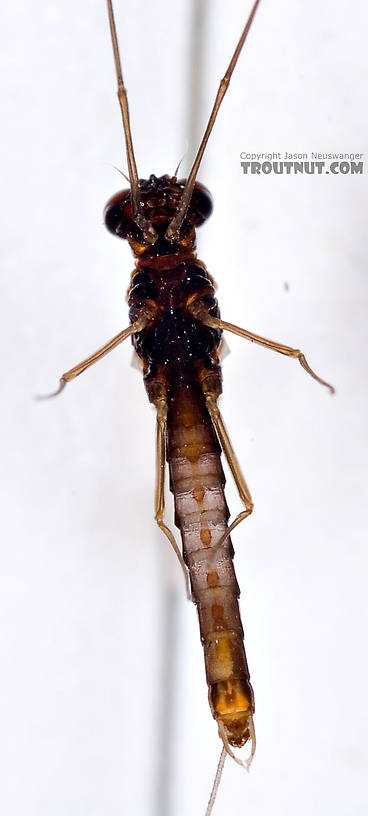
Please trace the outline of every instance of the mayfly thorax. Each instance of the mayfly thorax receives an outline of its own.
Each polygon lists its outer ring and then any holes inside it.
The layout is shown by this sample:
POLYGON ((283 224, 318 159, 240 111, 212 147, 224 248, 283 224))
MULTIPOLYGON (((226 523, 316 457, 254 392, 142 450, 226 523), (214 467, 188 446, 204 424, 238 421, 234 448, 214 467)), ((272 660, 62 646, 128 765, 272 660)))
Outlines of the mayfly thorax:
POLYGON ((111 233, 128 241, 135 259, 128 295, 130 325, 102 348, 62 376, 57 394, 70 381, 130 336, 143 366, 143 376, 148 397, 156 411, 156 465, 155 520, 175 551, 184 573, 188 595, 197 606, 211 710, 217 724, 223 748, 207 813, 212 809, 226 753, 247 766, 255 752, 254 699, 246 657, 238 602, 239 590, 233 566, 232 530, 253 511, 252 499, 219 410, 218 401, 222 389, 219 350, 223 331, 229 331, 267 348, 296 359, 313 378, 333 391, 331 386, 313 372, 301 351, 254 334, 221 319, 212 279, 196 252, 196 231, 212 213, 211 193, 196 180, 200 163, 224 95, 253 20, 259 1, 255 2, 217 94, 207 127, 188 178, 182 179, 168 175, 139 179, 133 148, 127 96, 122 74, 112 3, 107 1, 118 86, 118 94, 123 120, 130 187, 113 196, 105 207, 105 224, 111 233), (230 525, 225 497, 221 453, 225 455, 244 508, 230 525), (164 492, 166 459, 169 467, 170 484, 175 504, 175 523, 182 535, 182 553, 171 529, 164 521, 164 492), (246 744, 250 744, 249 757, 244 763, 232 751, 246 744))

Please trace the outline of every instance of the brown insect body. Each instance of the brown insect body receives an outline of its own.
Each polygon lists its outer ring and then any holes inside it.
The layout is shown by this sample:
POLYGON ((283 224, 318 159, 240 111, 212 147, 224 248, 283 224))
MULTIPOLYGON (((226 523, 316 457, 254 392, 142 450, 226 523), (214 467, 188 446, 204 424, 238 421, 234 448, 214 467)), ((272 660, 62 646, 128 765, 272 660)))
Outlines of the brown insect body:
POLYGON ((221 331, 207 326, 192 316, 197 303, 212 316, 220 317, 213 284, 203 263, 197 260, 195 249, 195 227, 201 225, 212 211, 211 196, 205 188, 197 183, 177 242, 167 241, 166 232, 186 183, 175 178, 151 176, 148 181, 140 181, 142 214, 159 235, 153 245, 140 240, 141 232, 131 217, 130 190, 123 191, 112 198, 105 208, 105 221, 108 228, 119 237, 127 238, 136 257, 136 266, 132 276, 128 297, 131 325, 148 313, 151 319, 143 329, 132 337, 133 344, 144 365, 144 381, 150 401, 158 408, 161 403, 167 406, 166 451, 175 503, 175 521, 181 532, 184 560, 189 570, 193 600, 197 606, 204 653, 211 710, 231 746, 242 746, 253 734, 250 726, 254 709, 254 701, 245 654, 238 601, 239 591, 233 565, 233 550, 230 537, 226 535, 229 513, 224 494, 224 477, 220 459, 220 448, 205 400, 210 394, 216 399, 221 392, 221 372, 217 351, 221 338, 221 331))
POLYGON ((244 648, 243 633, 238 602, 239 590, 233 564, 233 548, 229 537, 221 544, 220 539, 226 532, 229 513, 224 494, 224 477, 221 465, 219 445, 207 410, 203 393, 197 378, 188 379, 184 376, 169 385, 169 402, 167 444, 171 488, 175 501, 175 523, 180 528, 185 562, 189 568, 193 599, 197 607, 204 654, 210 706, 214 717, 224 729, 227 740, 231 745, 241 747, 252 735, 250 725, 254 711, 254 700, 244 648))
POLYGON ((206 129, 187 180, 167 176, 139 179, 132 142, 127 94, 123 79, 112 2, 107 2, 118 87, 118 96, 123 122, 130 187, 116 194, 105 207, 105 224, 114 235, 128 240, 136 260, 128 293, 130 325, 94 353, 62 375, 56 395, 71 381, 129 337, 143 363, 144 380, 149 399, 156 409, 156 463, 155 520, 175 551, 183 570, 188 591, 188 569, 190 574, 191 596, 197 607, 203 646, 211 710, 217 722, 223 746, 206 814, 210 816, 220 781, 226 753, 248 768, 255 752, 254 699, 245 653, 238 601, 239 590, 235 575, 230 532, 252 513, 253 501, 217 404, 222 388, 218 350, 223 329, 297 361, 308 374, 332 393, 334 389, 311 368, 301 350, 266 338, 220 319, 213 281, 195 252, 196 230, 212 213, 212 200, 208 190, 196 181, 199 166, 219 109, 260 1, 255 2, 218 90, 206 129), (229 513, 224 494, 224 479, 219 452, 224 452, 244 508, 228 526, 229 513), (164 519, 165 456, 169 464, 170 484, 175 503, 175 521, 181 532, 183 555, 164 519), (251 740, 250 758, 244 763, 235 756, 230 746, 240 747, 251 740))

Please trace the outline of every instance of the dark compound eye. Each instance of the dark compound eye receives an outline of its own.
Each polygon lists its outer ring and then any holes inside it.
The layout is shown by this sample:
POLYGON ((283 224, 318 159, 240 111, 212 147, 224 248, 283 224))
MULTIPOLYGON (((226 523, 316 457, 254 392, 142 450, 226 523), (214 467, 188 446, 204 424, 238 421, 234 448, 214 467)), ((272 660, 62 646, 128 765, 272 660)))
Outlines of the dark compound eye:
POLYGON ((213 201, 209 190, 198 182, 196 182, 188 211, 188 215, 191 222, 194 226, 199 226, 211 215, 213 208, 213 201))
POLYGON ((104 210, 104 221, 107 228, 111 233, 121 238, 134 237, 138 237, 139 231, 131 216, 131 212, 130 189, 117 192, 107 203, 104 210))

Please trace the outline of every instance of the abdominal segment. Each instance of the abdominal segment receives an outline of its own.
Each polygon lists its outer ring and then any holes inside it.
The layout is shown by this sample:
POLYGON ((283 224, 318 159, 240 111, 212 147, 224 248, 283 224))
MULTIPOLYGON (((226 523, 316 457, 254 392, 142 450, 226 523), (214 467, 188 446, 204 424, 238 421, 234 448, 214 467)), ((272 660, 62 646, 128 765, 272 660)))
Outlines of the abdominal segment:
POLYGON ((221 464, 219 447, 201 389, 196 381, 179 380, 168 389, 168 456, 171 486, 175 502, 175 521, 181 532, 184 558, 189 569, 193 598, 198 610, 201 638, 203 645, 210 706, 213 714, 230 745, 241 746, 249 739, 254 705, 254 700, 244 648, 243 631, 238 603, 239 591, 233 564, 233 549, 229 536, 222 544, 220 540, 226 531, 229 513, 224 494, 225 481, 221 464))

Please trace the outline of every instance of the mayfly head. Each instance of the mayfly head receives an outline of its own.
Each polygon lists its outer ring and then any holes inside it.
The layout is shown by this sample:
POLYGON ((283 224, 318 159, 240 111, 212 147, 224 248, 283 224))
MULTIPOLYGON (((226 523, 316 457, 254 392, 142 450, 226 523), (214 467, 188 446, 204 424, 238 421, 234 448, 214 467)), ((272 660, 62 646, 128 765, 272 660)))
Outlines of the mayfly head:
MULTIPOLYGON (((122 115, 127 160, 130 183, 130 191, 123 191, 130 194, 131 222, 141 230, 142 248, 132 246, 134 253, 138 255, 146 251, 148 245, 154 245, 160 242, 161 238, 147 215, 143 199, 144 195, 144 185, 149 184, 153 178, 156 183, 166 179, 170 187, 171 182, 177 188, 172 194, 175 199, 176 207, 166 225, 164 236, 165 241, 171 244, 171 254, 175 251, 174 246, 182 242, 186 219, 190 213, 197 188, 201 188, 196 179, 206 146, 224 97, 229 86, 232 75, 250 28, 260 0, 255 0, 252 9, 224 76, 220 83, 207 126, 188 177, 180 188, 180 182, 165 176, 158 179, 152 175, 148 181, 139 180, 133 145, 130 123, 130 117, 127 93, 123 78, 112 0, 107 0, 110 27, 118 88, 118 97, 122 115), (174 194, 180 189, 180 197, 174 194)), ((106 207, 112 206, 112 199, 106 207)))
POLYGON ((153 256, 173 254, 187 248, 193 250, 195 243, 195 229, 203 224, 212 213, 213 205, 211 194, 202 184, 196 181, 185 217, 175 241, 170 241, 167 237, 167 230, 178 209, 187 180, 165 175, 158 177, 152 174, 148 180, 139 180, 140 197, 139 210, 145 224, 149 225, 156 236, 155 241, 147 240, 143 229, 139 227, 133 211, 132 194, 129 188, 115 194, 108 202, 104 211, 104 219, 107 229, 115 235, 128 240, 135 256, 153 256))

